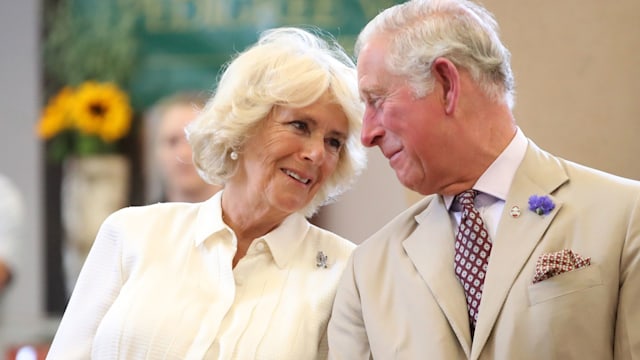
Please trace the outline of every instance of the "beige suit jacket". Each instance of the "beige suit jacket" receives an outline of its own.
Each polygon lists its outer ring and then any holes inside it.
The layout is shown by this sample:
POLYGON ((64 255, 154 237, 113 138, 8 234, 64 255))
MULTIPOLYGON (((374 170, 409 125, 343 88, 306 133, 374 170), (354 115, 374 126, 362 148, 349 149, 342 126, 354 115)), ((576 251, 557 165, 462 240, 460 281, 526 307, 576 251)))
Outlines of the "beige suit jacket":
POLYGON ((440 195, 428 196, 401 214, 357 248, 348 264, 339 287, 329 327, 330 358, 351 360, 372 358, 381 359, 640 359, 640 183, 593 170, 552 156, 529 142, 525 158, 517 171, 506 201, 493 244, 475 335, 472 342, 463 290, 453 272, 454 244, 453 225, 440 195), (591 258, 591 266, 555 276, 536 284, 532 284, 538 256, 567 248, 582 256, 591 258), (550 214, 542 216, 528 209, 528 197, 548 194, 557 206, 550 214), (519 217, 511 216, 510 211, 515 205, 522 211, 519 217))

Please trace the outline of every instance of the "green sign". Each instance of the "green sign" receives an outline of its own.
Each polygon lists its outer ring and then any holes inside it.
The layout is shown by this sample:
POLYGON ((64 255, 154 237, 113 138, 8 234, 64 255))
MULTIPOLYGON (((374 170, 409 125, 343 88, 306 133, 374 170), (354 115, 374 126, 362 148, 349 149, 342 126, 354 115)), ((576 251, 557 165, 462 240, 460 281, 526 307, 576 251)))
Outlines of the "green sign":
POLYGON ((270 0, 138 0, 116 0, 121 11, 133 11, 137 18, 135 33, 138 40, 138 57, 128 85, 135 108, 145 108, 160 97, 175 91, 183 89, 209 91, 214 89, 220 68, 234 54, 256 41, 259 33, 268 28, 283 26, 317 27, 329 32, 351 53, 357 35, 366 22, 381 10, 394 4, 394 0, 270 0))

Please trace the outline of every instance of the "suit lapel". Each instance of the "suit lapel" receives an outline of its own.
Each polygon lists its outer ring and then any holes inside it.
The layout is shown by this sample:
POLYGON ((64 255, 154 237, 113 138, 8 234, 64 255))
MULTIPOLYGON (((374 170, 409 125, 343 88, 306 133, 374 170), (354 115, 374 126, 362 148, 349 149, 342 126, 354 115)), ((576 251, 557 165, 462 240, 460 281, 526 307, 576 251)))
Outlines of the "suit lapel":
POLYGON ((432 196, 430 204, 422 213, 416 216, 416 220, 419 224, 415 231, 403 242, 403 247, 419 273, 426 283, 450 324, 467 357, 470 355, 471 341, 465 296, 461 286, 451 286, 459 283, 453 271, 454 247, 452 224, 447 210, 440 196, 432 196))
POLYGON ((479 310, 480 315, 474 337, 471 358, 477 360, 489 336, 509 292, 512 286, 522 269, 529 259, 536 246, 562 206, 561 202, 550 194, 568 180, 566 173, 557 159, 539 149, 530 141, 525 158, 516 173, 509 191, 493 245, 487 276, 484 286, 483 296, 479 310), (528 209, 528 200, 531 195, 548 195, 554 202, 556 207, 549 215, 541 216, 528 209), (511 216, 511 211, 514 207, 518 207, 520 211, 520 216, 516 217, 511 216))

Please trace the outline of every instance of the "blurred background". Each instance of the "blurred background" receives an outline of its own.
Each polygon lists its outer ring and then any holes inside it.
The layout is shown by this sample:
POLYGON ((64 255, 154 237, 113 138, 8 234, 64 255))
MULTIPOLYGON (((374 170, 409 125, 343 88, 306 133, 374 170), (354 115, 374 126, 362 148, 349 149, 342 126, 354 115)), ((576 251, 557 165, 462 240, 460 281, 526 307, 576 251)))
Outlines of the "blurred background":
MULTIPOLYGON (((25 215, 20 240, 15 246, 13 283, 0 295, 0 355, 22 344, 47 345, 55 331, 74 275, 65 278, 65 268, 79 268, 87 238, 91 239, 102 216, 117 207, 142 204, 147 183, 142 128, 145 111, 160 98, 182 89, 211 93, 221 64, 255 40, 260 30, 279 25, 314 25, 330 33, 350 52, 359 29, 381 9, 395 3, 390 0, 148 0, 25 0, 0 2, 0 171, 15 183, 24 201, 25 215), (94 135, 78 137, 77 132, 55 128, 71 97, 75 103, 85 102, 93 112, 113 112, 115 124, 94 131, 94 135), (78 155, 115 159, 107 165, 78 165, 78 155), (125 169, 115 173, 101 173, 100 169, 125 169), (82 87, 94 82, 108 87, 82 87)), ((485 0, 484 4, 494 13, 501 27, 502 38, 511 51, 517 91, 515 114, 519 125, 538 145, 562 157, 626 177, 640 179, 640 142, 635 140, 640 133, 640 1, 622 0, 611 3, 589 0, 523 2, 503 0, 485 0)), ((377 149, 371 149, 369 167, 351 191, 319 213, 313 221, 359 243, 420 197, 402 188, 377 149)))

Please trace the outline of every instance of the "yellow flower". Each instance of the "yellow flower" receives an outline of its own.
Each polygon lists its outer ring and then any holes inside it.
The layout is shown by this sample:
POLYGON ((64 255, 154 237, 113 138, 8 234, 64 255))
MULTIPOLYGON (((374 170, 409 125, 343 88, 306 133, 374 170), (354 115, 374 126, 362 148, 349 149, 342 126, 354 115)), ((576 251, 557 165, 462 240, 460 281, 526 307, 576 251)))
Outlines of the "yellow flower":
POLYGON ((70 105, 73 101, 73 90, 69 87, 64 87, 57 95, 53 97, 44 110, 43 115, 37 126, 36 130, 39 137, 45 139, 49 139, 57 135, 63 131, 71 127, 72 123, 69 117, 69 109, 70 105))
POLYGON ((63 161, 67 156, 74 155, 83 156, 97 154, 117 153, 119 149, 116 141, 126 136, 130 131, 133 113, 128 96, 115 83, 105 82, 86 81, 76 88, 65 87, 49 101, 36 128, 37 135, 42 139, 49 140, 48 151, 51 158, 56 161, 63 161))
POLYGON ((125 136, 128 132, 130 128, 132 115, 132 110, 129 104, 128 96, 124 93, 115 85, 111 83, 98 83, 89 81, 82 84, 77 90, 74 101, 71 107, 70 112, 74 125, 80 132, 91 135, 96 135, 106 142, 113 142, 125 136))

